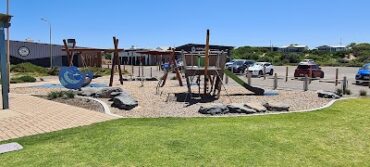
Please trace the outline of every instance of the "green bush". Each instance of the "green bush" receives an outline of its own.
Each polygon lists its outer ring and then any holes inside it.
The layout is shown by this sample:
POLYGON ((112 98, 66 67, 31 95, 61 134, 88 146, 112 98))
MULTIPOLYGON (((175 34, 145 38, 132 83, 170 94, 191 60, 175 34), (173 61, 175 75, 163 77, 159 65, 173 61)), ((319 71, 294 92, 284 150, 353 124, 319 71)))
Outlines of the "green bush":
POLYGON ((22 64, 13 65, 11 66, 10 71, 10 72, 25 73, 37 73, 46 75, 48 72, 49 71, 45 68, 29 63, 20 63, 22 64))
POLYGON ((31 76, 26 75, 26 76, 17 77, 15 78, 11 78, 10 83, 29 83, 36 82, 36 78, 35 78, 31 76))
POLYGON ((48 73, 48 75, 54 76, 58 76, 59 72, 59 68, 55 67, 54 67, 50 69, 49 69, 47 73, 48 73))
POLYGON ((360 91, 359 95, 362 96, 367 96, 367 91, 363 90, 360 90, 360 91))
POLYGON ((352 93, 352 91, 348 89, 344 90, 344 91, 346 95, 351 95, 352 93))
POLYGON ((338 88, 337 90, 336 88, 336 93, 337 95, 342 96, 343 94, 343 90, 338 88))
POLYGON ((75 95, 72 91, 52 91, 54 92, 50 92, 47 97, 48 97, 49 100, 57 99, 58 98, 68 99, 72 99, 76 96, 75 95))

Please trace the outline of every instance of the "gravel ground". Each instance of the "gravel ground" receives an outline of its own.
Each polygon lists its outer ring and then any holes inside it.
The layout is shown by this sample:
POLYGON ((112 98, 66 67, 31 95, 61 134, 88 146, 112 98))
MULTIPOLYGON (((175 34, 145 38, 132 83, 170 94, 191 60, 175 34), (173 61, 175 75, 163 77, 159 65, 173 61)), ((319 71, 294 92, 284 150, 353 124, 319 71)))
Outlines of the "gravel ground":
MULTIPOLYGON (((165 87, 161 88, 158 95, 156 92, 155 87, 158 82, 145 82, 144 87, 140 87, 140 82, 130 81, 124 83, 123 89, 131 94, 135 99, 139 101, 139 106, 129 111, 120 110, 115 108, 111 108, 111 111, 115 114, 125 117, 203 117, 204 115, 198 113, 198 108, 207 102, 228 104, 233 103, 237 103, 256 102, 260 103, 273 102, 283 103, 291 106, 291 111, 297 111, 321 107, 330 102, 330 99, 326 99, 318 98, 316 92, 310 91, 306 92, 300 91, 290 91, 280 90, 278 96, 256 96, 239 86, 233 85, 227 85, 226 87, 228 94, 224 91, 222 91, 220 99, 216 100, 215 99, 193 100, 189 103, 185 103, 186 91, 187 93, 186 87, 179 87, 177 81, 168 81, 165 87)), ((106 99, 101 99, 107 103, 112 104, 106 99)))
MULTIPOLYGON (((324 99, 318 98, 315 91, 310 91, 304 92, 299 89, 288 90, 286 89, 279 90, 279 96, 255 96, 231 80, 229 80, 229 84, 226 85, 227 93, 223 89, 220 99, 216 100, 212 99, 198 100, 194 100, 189 103, 185 103, 186 92, 187 92, 186 86, 180 87, 177 80, 171 82, 170 78, 176 74, 170 73, 165 87, 161 88, 157 95, 156 92, 156 86, 158 82, 154 82, 148 81, 144 82, 144 87, 141 87, 141 82, 135 81, 125 81, 122 87, 119 83, 117 74, 115 77, 113 86, 121 87, 124 90, 130 93, 135 99, 139 101, 139 106, 130 111, 119 110, 115 108, 111 108, 112 112, 118 115, 129 118, 134 117, 203 117, 204 115, 199 114, 198 111, 199 107, 206 102, 221 103, 225 104, 236 103, 257 102, 261 103, 270 102, 283 102, 283 103, 291 106, 291 111, 294 111, 310 109, 321 107, 328 103, 331 99, 324 99)), ((48 92, 53 91, 60 91, 65 89, 52 89, 29 87, 19 87, 11 89, 11 93, 41 95, 47 95, 48 92)), ((108 84, 109 82, 109 76, 105 76, 94 80, 95 83, 108 84)), ((163 73, 153 69, 153 77, 160 77, 163 73)), ((267 80, 268 84, 262 87, 267 88, 271 87, 272 80, 267 80)), ((100 99, 110 105, 112 103, 105 99, 100 99)), ((288 83, 300 87, 301 83, 295 85, 292 81, 288 83)), ((195 85, 192 92, 198 92, 195 85)), ((185 85, 185 81, 183 78, 183 82, 185 85)), ((150 72, 146 72, 148 75, 150 72)))
POLYGON ((65 104, 82 108, 103 113, 104 113, 104 109, 102 105, 99 103, 95 101, 89 99, 83 98, 76 97, 78 98, 70 99, 63 99, 61 98, 53 99, 53 101, 65 104))

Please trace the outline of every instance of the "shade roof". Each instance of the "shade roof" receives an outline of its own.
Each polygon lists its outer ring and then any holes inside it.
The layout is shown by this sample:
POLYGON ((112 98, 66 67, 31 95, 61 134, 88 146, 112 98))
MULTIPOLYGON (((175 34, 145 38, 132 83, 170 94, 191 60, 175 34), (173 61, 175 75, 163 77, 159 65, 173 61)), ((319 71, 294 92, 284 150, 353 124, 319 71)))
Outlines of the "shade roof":
POLYGON ((2 22, 6 22, 6 23, 10 22, 12 16, 0 13, 0 21, 2 22))

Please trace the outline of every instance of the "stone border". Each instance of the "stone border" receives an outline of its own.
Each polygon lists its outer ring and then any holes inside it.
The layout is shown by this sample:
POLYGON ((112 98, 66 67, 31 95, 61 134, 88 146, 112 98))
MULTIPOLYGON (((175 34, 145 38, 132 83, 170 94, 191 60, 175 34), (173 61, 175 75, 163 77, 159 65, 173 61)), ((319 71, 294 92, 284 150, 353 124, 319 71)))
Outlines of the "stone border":
POLYGON ((83 97, 81 98, 85 98, 91 100, 92 100, 99 103, 103 106, 104 110, 104 113, 111 116, 119 118, 123 118, 125 117, 115 114, 114 114, 110 111, 110 107, 104 102, 98 99, 90 97, 83 97))
POLYGON ((313 112, 322 110, 330 107, 338 101, 340 101, 352 99, 358 99, 358 97, 347 97, 349 98, 334 99, 330 101, 330 102, 323 106, 318 108, 309 109, 305 110, 291 111, 285 112, 287 111, 281 112, 277 112, 265 113, 261 113, 245 115, 234 115, 236 116, 231 115, 207 116, 209 118, 218 118, 235 117, 247 117, 260 116, 277 115, 283 114, 296 113, 313 112))

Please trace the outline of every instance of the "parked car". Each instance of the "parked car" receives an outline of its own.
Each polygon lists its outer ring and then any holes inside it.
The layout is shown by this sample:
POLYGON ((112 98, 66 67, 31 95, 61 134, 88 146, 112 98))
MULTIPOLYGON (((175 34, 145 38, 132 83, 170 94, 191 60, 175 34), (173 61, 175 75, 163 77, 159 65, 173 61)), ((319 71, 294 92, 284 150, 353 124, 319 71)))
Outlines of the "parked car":
POLYGON ((227 67, 227 69, 235 73, 243 73, 247 67, 248 67, 254 64, 256 62, 252 60, 236 60, 233 64, 227 67))
POLYGON ((236 60, 232 60, 230 61, 226 63, 225 64, 226 69, 227 68, 233 64, 236 60))
POLYGON ((366 83, 370 81, 370 63, 369 63, 367 64, 366 64, 358 70, 358 72, 355 78, 356 80, 356 84, 358 85, 366 83))
POLYGON ((299 77, 305 77, 307 75, 308 77, 315 78, 324 78, 324 73, 320 67, 319 66, 319 65, 313 62, 301 62, 297 67, 294 74, 294 77, 298 78, 299 77))
POLYGON ((267 62, 256 62, 258 63, 254 63, 253 65, 246 69, 246 73, 248 72, 252 74, 252 76, 260 76, 266 74, 273 75, 274 71, 274 67, 271 63, 267 62))

